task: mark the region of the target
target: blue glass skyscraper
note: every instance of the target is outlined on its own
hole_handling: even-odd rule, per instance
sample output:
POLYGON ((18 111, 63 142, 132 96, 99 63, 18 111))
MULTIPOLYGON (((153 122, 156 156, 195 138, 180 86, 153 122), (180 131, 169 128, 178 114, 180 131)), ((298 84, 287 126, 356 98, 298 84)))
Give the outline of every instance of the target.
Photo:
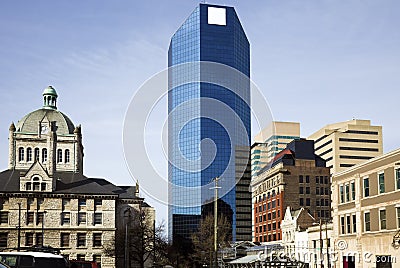
POLYGON ((171 39, 168 55, 169 77, 168 107, 169 117, 168 121, 169 189, 169 235, 174 241, 189 239, 191 234, 196 231, 201 218, 205 214, 212 211, 213 190, 211 188, 213 178, 219 177, 221 186, 218 209, 228 217, 232 225, 232 240, 251 240, 251 196, 247 187, 250 182, 250 175, 248 171, 251 120, 250 111, 250 52, 249 43, 234 8, 207 4, 199 4, 192 13, 175 33, 171 39))

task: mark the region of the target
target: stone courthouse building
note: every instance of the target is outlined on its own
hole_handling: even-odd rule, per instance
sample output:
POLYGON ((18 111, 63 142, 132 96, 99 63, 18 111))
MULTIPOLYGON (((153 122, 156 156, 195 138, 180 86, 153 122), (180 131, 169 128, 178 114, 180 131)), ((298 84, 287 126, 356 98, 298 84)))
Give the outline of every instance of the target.
POLYGON ((54 88, 50 86, 43 91, 43 107, 24 116, 16 125, 12 123, 9 129, 9 152, 8 169, 0 173, 0 250, 7 250, 37 246, 49 246, 61 250, 61 253, 71 259, 94 260, 100 263, 102 268, 113 267, 124 267, 128 256, 108 256, 104 254, 104 248, 115 245, 114 241, 117 233, 124 233, 128 225, 129 215, 142 208, 148 209, 154 219, 154 209, 150 207, 138 195, 138 186, 117 186, 102 178, 90 178, 83 175, 83 159, 84 155, 82 141, 81 126, 75 126, 69 118, 57 109, 57 94, 54 88))

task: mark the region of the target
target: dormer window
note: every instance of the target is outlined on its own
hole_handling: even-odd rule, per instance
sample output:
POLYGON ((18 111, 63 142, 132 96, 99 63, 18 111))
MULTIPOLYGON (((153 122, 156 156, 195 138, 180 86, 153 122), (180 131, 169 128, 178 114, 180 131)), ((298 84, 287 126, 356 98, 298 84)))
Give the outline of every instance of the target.
POLYGON ((42 179, 40 176, 36 175, 32 177, 31 181, 27 182, 26 182, 25 186, 25 190, 28 191, 46 191, 46 183, 42 181, 42 179))

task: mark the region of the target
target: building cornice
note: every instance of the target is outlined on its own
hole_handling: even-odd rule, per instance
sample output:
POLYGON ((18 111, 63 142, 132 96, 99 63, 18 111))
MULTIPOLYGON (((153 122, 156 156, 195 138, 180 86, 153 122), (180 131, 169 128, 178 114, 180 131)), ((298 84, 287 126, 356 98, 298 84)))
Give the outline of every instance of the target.
POLYGON ((400 155, 400 149, 397 149, 395 150, 377 157, 373 158, 361 163, 347 169, 343 171, 339 172, 336 173, 332 175, 332 178, 338 177, 349 174, 356 171, 357 170, 367 166, 372 163, 375 162, 383 160, 394 156, 398 154, 400 155))
POLYGON ((274 167, 264 172, 259 175, 251 182, 251 186, 254 187, 259 186, 257 185, 261 183, 265 180, 280 173, 284 173, 288 172, 288 169, 280 165, 281 166, 274 167))
POLYGON ((96 198, 107 199, 117 199, 118 195, 95 194, 85 193, 59 193, 37 192, 0 192, 0 197, 17 197, 24 198, 37 197, 58 198, 85 198, 92 199, 96 198))

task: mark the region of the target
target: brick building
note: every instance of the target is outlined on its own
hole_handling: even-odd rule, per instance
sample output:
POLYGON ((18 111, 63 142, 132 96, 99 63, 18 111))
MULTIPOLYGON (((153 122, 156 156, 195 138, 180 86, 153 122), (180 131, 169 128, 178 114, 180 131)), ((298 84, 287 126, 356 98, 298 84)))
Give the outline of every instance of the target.
POLYGON ((325 161, 314 153, 314 142, 309 140, 302 139, 295 140, 288 144, 286 148, 275 157, 270 165, 259 173, 252 181, 251 185, 253 213, 253 241, 258 242, 265 242, 282 240, 281 224, 286 208, 291 207, 294 211, 303 207, 318 221, 321 218, 326 219, 330 218, 330 191, 329 168, 325 167, 325 161))
POLYGON ((119 254, 112 256, 104 253, 103 247, 113 247, 116 236, 130 226, 129 221, 129 215, 145 208, 154 217, 154 209, 148 206, 138 194, 138 186, 117 186, 102 178, 90 178, 83 175, 83 151, 81 127, 75 126, 69 118, 57 109, 57 94, 53 87, 47 87, 43 93, 43 107, 26 115, 16 125, 12 124, 9 129, 9 154, 8 169, 0 173, 0 250, 17 249, 21 247, 48 246, 61 250, 61 253, 71 259, 95 260, 100 263, 103 268, 120 267, 126 267, 124 262, 129 261, 126 256, 119 254))

